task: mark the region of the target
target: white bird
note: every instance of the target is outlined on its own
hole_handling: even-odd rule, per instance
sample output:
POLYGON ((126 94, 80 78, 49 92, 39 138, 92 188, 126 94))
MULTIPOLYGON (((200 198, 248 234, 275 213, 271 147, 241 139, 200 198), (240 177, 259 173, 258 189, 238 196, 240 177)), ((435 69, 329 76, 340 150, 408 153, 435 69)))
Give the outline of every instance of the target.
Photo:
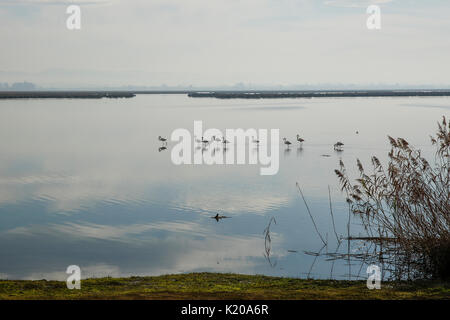
POLYGON ((288 149, 289 147, 292 143, 285 138, 283 138, 284 144, 287 145, 288 149))

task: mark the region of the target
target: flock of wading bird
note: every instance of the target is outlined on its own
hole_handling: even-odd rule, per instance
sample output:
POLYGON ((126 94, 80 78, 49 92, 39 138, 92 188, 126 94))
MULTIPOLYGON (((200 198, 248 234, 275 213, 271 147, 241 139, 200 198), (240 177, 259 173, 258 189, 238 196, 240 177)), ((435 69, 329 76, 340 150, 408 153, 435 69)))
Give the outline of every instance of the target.
MULTIPOLYGON (((215 143, 222 143, 225 149, 227 144, 231 143, 223 137, 221 138, 214 136, 213 135, 209 141, 202 136, 199 140, 195 135, 195 142, 204 146, 206 146, 215 143)), ((163 138, 162 136, 158 136, 158 140, 163 144, 158 150, 160 152, 167 149, 167 138, 163 138)), ((342 151, 344 144, 338 140, 333 146, 335 151, 342 151)), ((211 217, 218 222, 223 219, 230 218, 230 217, 225 216, 217 214, 211 217)), ((296 134, 296 141, 302 146, 305 139, 301 138, 299 134, 296 134)), ((283 138, 283 142, 286 146, 289 150, 291 143, 287 138, 283 138)), ((259 140, 253 138, 252 142, 257 145, 259 145, 259 140)), ((358 130, 356 133, 358 134, 358 130)))
MULTIPOLYGON (((195 135, 195 142, 204 145, 202 146, 206 146, 213 143, 222 143, 226 148, 226 145, 230 143, 230 142, 223 137, 221 138, 214 136, 212 136, 210 140, 205 139, 203 136, 199 140, 195 135)), ((167 138, 163 138, 162 136, 158 136, 158 141, 162 142, 162 146, 158 149, 159 151, 160 152, 167 149, 167 138)), ((345 144, 339 141, 333 145, 334 149, 334 150, 341 151, 344 145, 345 144)), ((297 134, 296 137, 296 141, 302 146, 305 139, 301 138, 299 134, 297 134)), ((283 142, 286 146, 288 149, 292 143, 286 138, 283 138, 283 142)), ((259 140, 253 138, 252 142, 256 144, 257 145, 259 145, 259 140)), ((358 130, 356 133, 358 134, 358 130)))

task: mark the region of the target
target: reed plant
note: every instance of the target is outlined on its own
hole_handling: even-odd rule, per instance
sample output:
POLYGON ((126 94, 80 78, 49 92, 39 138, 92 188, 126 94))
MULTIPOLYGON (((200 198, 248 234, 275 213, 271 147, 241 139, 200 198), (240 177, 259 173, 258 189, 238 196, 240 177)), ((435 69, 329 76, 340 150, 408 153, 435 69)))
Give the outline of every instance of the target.
POLYGON ((379 242, 383 241, 390 250, 391 258, 390 262, 396 266, 394 272, 398 278, 403 278, 407 269, 408 277, 425 278, 450 279, 450 161, 450 123, 444 118, 439 122, 436 134, 430 138, 435 150, 433 159, 426 160, 420 150, 413 147, 405 139, 388 137, 391 147, 388 157, 388 162, 385 167, 376 156, 372 156, 370 170, 366 170, 358 158, 357 165, 359 176, 356 180, 351 180, 342 161, 339 169, 335 170, 352 212, 360 217, 368 234, 368 239, 379 242))

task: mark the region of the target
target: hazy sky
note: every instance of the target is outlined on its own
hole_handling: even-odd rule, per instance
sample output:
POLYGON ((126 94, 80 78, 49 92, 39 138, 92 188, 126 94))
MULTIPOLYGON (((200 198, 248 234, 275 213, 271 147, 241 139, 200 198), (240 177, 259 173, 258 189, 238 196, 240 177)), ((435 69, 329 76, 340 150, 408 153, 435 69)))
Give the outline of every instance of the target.
POLYGON ((31 81, 43 86, 80 86, 161 85, 228 85, 240 82, 258 84, 352 83, 450 84, 450 0, 193 0, 120 0, 100 1, 0 0, 0 82, 31 81), (367 15, 366 10, 369 4, 378 4, 381 8, 381 30, 368 30, 366 26, 367 15), (66 9, 71 3, 81 6, 81 30, 68 30, 66 9))

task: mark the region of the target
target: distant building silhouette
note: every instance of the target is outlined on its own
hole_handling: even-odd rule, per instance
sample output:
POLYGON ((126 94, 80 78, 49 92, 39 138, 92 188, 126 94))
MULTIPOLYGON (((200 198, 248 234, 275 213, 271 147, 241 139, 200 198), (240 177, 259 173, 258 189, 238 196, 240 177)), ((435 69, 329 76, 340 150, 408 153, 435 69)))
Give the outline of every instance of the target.
POLYGON ((25 82, 14 83, 11 85, 10 90, 13 91, 31 91, 36 90, 36 85, 32 83, 24 81, 25 82))
POLYGON ((25 82, 12 83, 14 84, 10 85, 7 83, 0 83, 0 91, 33 91, 38 89, 34 83, 23 81, 25 82))

